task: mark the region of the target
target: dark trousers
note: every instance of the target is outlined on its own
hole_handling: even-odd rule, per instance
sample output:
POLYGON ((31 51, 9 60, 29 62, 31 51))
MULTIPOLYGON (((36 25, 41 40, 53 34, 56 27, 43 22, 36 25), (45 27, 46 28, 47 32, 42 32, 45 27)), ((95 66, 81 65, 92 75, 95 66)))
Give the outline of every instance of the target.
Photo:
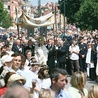
POLYGON ((86 67, 85 58, 80 58, 79 60, 80 70, 84 72, 86 71, 86 67))
POLYGON ((69 75, 73 74, 71 72, 71 64, 70 59, 66 59, 66 69, 69 75))
POLYGON ((79 66, 79 60, 71 60, 71 72, 73 75, 73 72, 79 71, 80 67, 79 66))

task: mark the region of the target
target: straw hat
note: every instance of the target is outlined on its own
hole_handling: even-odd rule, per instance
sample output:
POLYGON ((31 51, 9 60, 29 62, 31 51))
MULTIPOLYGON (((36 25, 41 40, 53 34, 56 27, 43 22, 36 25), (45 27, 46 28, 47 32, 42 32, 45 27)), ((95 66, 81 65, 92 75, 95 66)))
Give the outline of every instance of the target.
POLYGON ((8 86, 11 82, 12 83, 16 81, 19 81, 20 82, 24 85, 26 83, 26 79, 22 76, 13 72, 8 72, 5 77, 5 82, 8 86))
POLYGON ((26 83, 26 79, 22 76, 17 74, 13 74, 9 77, 8 82, 8 84, 16 81, 21 80, 23 85, 24 84, 26 83))

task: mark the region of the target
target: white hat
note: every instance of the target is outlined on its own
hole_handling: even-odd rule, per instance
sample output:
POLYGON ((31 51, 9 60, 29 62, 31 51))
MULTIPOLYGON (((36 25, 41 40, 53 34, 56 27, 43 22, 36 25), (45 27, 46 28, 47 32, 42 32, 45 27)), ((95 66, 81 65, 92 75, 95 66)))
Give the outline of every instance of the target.
POLYGON ((12 57, 9 55, 4 55, 1 59, 1 63, 4 64, 6 62, 8 62, 12 61, 13 57, 12 57))
POLYGON ((12 56, 11 55, 15 53, 12 51, 6 51, 8 54, 8 55, 12 56))
POLYGON ((12 74, 9 78, 8 80, 8 84, 14 82, 18 80, 22 80, 22 83, 25 84, 26 83, 26 79, 22 76, 17 74, 12 74))

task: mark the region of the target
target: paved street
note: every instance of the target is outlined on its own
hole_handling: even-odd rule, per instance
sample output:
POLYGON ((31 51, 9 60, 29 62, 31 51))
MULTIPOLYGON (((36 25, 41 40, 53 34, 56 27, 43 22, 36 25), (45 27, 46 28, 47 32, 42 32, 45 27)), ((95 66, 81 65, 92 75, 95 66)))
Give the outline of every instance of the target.
POLYGON ((94 81, 87 81, 86 86, 88 90, 92 85, 97 84, 98 85, 98 83, 97 83, 94 81))
MULTIPOLYGON (((87 80, 86 84, 86 88, 89 89, 92 85, 97 84, 98 86, 98 83, 94 82, 96 81, 91 81, 87 80)), ((70 77, 68 77, 68 85, 67 83, 66 87, 67 89, 70 85, 70 77)))

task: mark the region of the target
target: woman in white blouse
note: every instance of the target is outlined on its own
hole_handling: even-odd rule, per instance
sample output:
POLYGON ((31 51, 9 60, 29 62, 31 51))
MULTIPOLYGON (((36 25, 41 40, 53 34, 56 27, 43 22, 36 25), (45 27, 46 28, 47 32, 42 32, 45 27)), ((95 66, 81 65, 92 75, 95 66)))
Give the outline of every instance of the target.
POLYGON ((87 97, 88 93, 87 89, 85 88, 86 82, 86 75, 82 72, 76 72, 72 75, 70 83, 71 85, 72 86, 68 88, 68 90, 70 93, 72 97, 73 98, 83 98, 87 97))
POLYGON ((50 89, 51 84, 51 80, 48 72, 49 72, 49 70, 48 66, 44 65, 43 67, 42 65, 42 69, 41 67, 38 73, 38 80, 36 82, 36 87, 34 87, 34 98, 39 98, 39 93, 41 89, 50 89))

